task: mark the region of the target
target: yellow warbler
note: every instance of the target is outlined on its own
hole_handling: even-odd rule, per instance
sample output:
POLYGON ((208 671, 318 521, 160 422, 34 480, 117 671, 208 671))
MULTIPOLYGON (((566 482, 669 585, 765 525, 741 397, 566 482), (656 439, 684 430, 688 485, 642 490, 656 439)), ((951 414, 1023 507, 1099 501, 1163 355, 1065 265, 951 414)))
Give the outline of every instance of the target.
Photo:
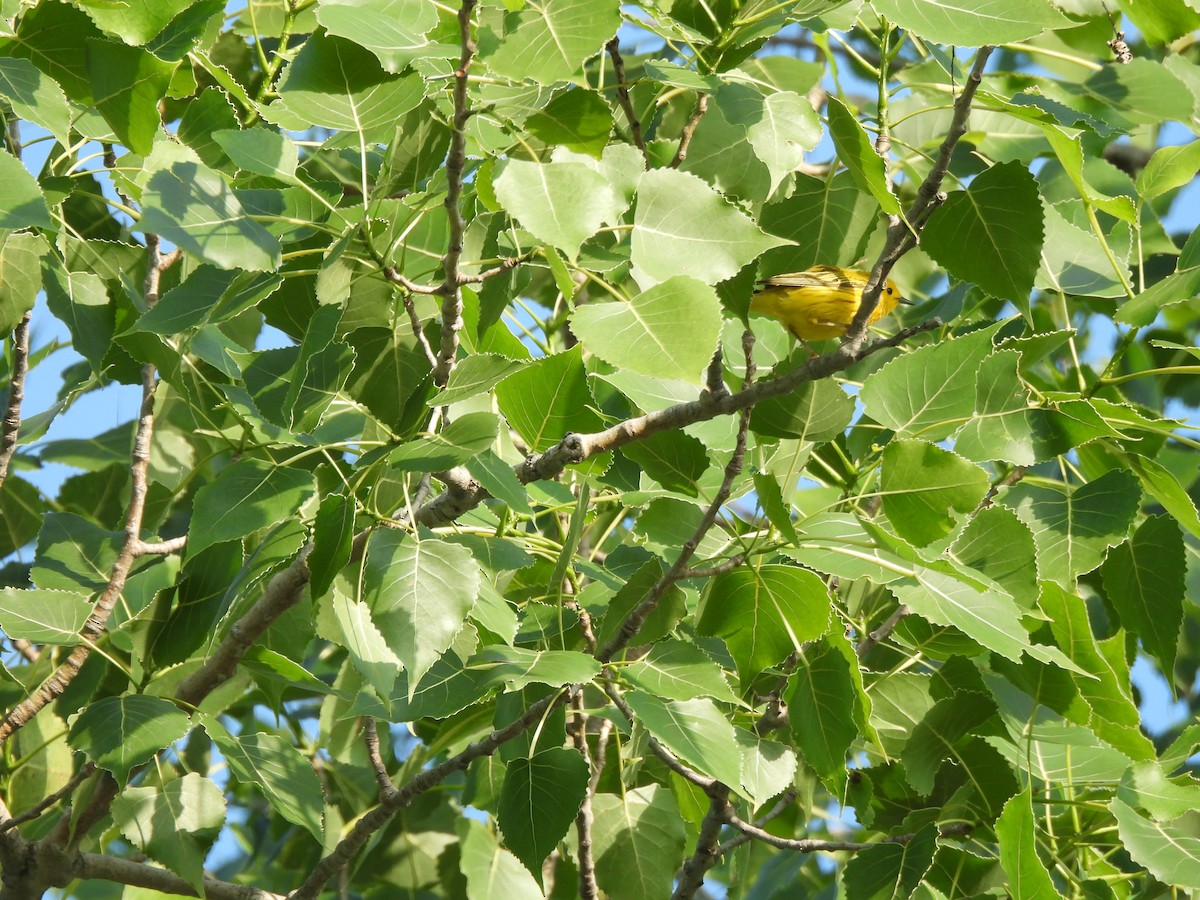
MULTIPOLYGON (((750 311, 770 315, 778 319, 800 340, 819 340, 844 335, 858 309, 870 273, 838 267, 818 265, 801 272, 776 275, 763 280, 750 305, 750 311)), ((912 302, 903 298, 893 281, 888 279, 880 295, 879 301, 868 320, 871 325, 890 312, 899 304, 912 302)))

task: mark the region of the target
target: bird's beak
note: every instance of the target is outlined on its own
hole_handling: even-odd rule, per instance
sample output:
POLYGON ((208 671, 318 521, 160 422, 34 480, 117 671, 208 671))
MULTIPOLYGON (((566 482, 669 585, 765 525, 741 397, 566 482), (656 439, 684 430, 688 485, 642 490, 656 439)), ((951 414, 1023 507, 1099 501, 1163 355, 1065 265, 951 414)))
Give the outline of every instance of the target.
POLYGON ((914 301, 910 299, 901 297, 898 302, 903 305, 915 305, 914 301))

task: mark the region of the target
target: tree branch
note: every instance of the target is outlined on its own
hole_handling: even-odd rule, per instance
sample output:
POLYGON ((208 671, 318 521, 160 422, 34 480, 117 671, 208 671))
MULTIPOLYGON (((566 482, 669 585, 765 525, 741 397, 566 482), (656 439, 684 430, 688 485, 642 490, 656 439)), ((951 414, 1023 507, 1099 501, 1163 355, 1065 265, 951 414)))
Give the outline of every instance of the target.
MULTIPOLYGON (((567 465, 581 462, 597 454, 666 431, 738 412, 758 402, 790 393, 803 383, 821 379, 841 371, 880 350, 897 346, 915 335, 942 328, 941 319, 933 318, 921 324, 903 329, 892 337, 877 340, 855 349, 844 344, 824 356, 815 357, 783 376, 765 379, 744 390, 716 399, 705 393, 701 398, 623 421, 603 431, 587 434, 569 433, 558 444, 539 454, 530 456, 513 468, 518 480, 526 484, 537 480, 557 478, 567 465)), ((417 511, 416 521, 429 527, 446 525, 475 507, 490 495, 467 476, 445 493, 436 497, 417 511)))
POLYGON ((28 311, 22 318, 13 331, 13 359, 8 398, 3 420, 0 424, 0 486, 4 484, 12 457, 16 451, 21 421, 21 414, 30 348, 29 333, 32 311, 28 311))
MULTIPOLYGON (((125 528, 125 539, 111 572, 108 584, 100 595, 80 633, 80 642, 50 676, 24 700, 11 710, 0 724, 0 744, 22 727, 45 706, 64 692, 90 655, 92 646, 101 634, 122 592, 132 566, 142 545, 140 534, 148 487, 147 476, 154 421, 154 398, 156 387, 156 371, 153 364, 147 363, 141 367, 142 397, 130 463, 131 486, 125 528)), ((148 310, 158 301, 163 260, 159 253, 159 240, 156 235, 146 234, 148 263, 142 293, 148 310)))
MULTIPOLYGON (((199 896, 188 882, 168 870, 112 856, 89 853, 79 853, 70 871, 73 878, 102 880, 152 889, 162 893, 186 896, 199 896)), ((283 895, 268 892, 251 885, 236 884, 222 881, 207 875, 203 877, 204 896, 212 900, 284 900, 283 895)))
POLYGON ((531 705, 524 714, 503 728, 493 731, 486 737, 469 745, 458 754, 421 772, 371 810, 359 818, 333 851, 319 861, 299 888, 289 895, 289 900, 315 900, 325 883, 352 860, 375 832, 385 826, 392 816, 416 797, 435 786, 454 773, 465 770, 474 759, 493 754, 501 745, 521 734, 541 720, 544 715, 568 699, 567 692, 558 692, 531 705))
POLYGON ((686 160, 691 142, 695 132, 708 107, 710 98, 708 93, 700 92, 697 96, 696 103, 690 118, 683 128, 677 150, 669 165, 670 168, 677 168, 686 160))
POLYGON ((719 785, 711 794, 709 810, 702 821, 694 852, 684 864, 679 873, 676 889, 672 895, 672 900, 688 900, 696 895, 697 891, 703 886, 705 875, 718 861, 717 847, 720 833, 728 814, 730 789, 724 785, 719 785))
POLYGON ((981 82, 983 71, 994 47, 984 46, 979 49, 973 68, 962 93, 955 102, 951 123, 933 166, 918 189, 917 195, 904 220, 897 216, 890 217, 885 243, 864 287, 859 307, 843 339, 843 347, 855 353, 865 343, 869 318, 877 306, 882 289, 895 263, 915 245, 929 217, 939 204, 941 185, 948 171, 953 152, 960 138, 965 134, 973 98, 981 82))
POLYGON ((634 145, 642 154, 644 159, 649 163, 649 158, 639 118, 633 106, 627 87, 624 61, 619 51, 619 38, 615 36, 606 43, 606 48, 612 61, 616 83, 618 102, 622 109, 630 129, 631 139, 634 145))

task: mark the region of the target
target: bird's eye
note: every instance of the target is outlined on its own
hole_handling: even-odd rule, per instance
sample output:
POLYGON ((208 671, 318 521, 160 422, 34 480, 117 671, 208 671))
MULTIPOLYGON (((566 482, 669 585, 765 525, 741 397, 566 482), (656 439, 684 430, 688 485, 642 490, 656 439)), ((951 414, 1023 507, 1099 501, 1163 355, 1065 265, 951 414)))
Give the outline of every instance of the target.
POLYGON ((886 291, 890 296, 893 292, 893 290, 890 286, 886 288, 886 291))

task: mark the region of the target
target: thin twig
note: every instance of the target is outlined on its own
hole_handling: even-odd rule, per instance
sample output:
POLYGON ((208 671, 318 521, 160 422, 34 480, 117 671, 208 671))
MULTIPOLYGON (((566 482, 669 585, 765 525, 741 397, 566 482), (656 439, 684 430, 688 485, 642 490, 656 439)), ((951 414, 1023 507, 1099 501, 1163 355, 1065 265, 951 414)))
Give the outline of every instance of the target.
POLYGON ((484 738, 469 745, 461 752, 439 764, 422 771, 373 809, 358 818, 333 851, 319 861, 299 888, 289 896, 289 900, 315 900, 325 883, 345 866, 350 863, 374 833, 386 825, 394 815, 416 797, 434 787, 452 774, 465 770, 475 759, 493 754, 503 744, 534 726, 545 715, 568 699, 567 693, 560 691, 533 704, 518 718, 503 728, 495 730, 484 738))
POLYGON ((186 535, 158 542, 149 542, 139 541, 136 550, 137 556, 152 555, 168 555, 181 552, 187 544, 187 536, 186 535))
POLYGON ((693 136, 709 105, 709 93, 699 91, 692 114, 682 130, 677 151, 669 164, 669 168, 677 168, 686 160, 693 136))
MULTIPOLYGON (((142 397, 130 465, 131 485, 125 528, 125 540, 111 571, 109 581, 94 605, 92 611, 80 632, 80 641, 68 656, 48 678, 24 700, 8 712, 0 726, 0 744, 22 727, 45 706, 63 693, 76 676, 91 653, 91 648, 102 632, 119 598, 142 543, 140 535, 148 488, 147 477, 154 421, 154 399, 156 387, 156 371, 153 364, 147 363, 141 367, 142 397)), ((143 296, 147 309, 152 308, 158 299, 162 260, 159 254, 159 238, 149 233, 146 237, 148 261, 143 287, 143 296)))
POLYGON ((703 885, 705 875, 716 863, 718 859, 717 848, 721 830, 728 814, 730 788, 721 784, 710 796, 710 806, 702 822, 694 851, 681 868, 672 900, 690 900, 703 885))
MULTIPOLYGON (((626 646, 661 601, 670 587, 683 578, 689 570, 689 563, 704 537, 716 522, 718 515, 731 493, 733 483, 742 470, 747 446, 747 437, 753 405, 742 408, 733 455, 726 466, 722 483, 693 534, 684 544, 671 569, 651 588, 646 597, 626 618, 617 632, 596 656, 605 664, 626 646)), ((751 388, 756 373, 752 353, 754 337, 748 329, 743 336, 743 345, 746 362, 743 384, 743 394, 751 388)))
POLYGON ((618 102, 622 109, 630 129, 631 141, 649 163, 649 157, 642 131, 642 127, 638 116, 633 106, 627 87, 624 61, 619 51, 619 38, 615 36, 606 43, 606 48, 612 61, 616 83, 618 102))
MULTIPOLYGON (((720 784, 716 779, 699 773, 678 759, 673 752, 651 735, 648 739, 648 745, 652 752, 670 769, 681 777, 707 792, 714 790, 720 784)), ((609 682, 604 685, 605 692, 625 718, 632 724, 636 718, 632 708, 621 694, 614 683, 609 682)))
POLYGON ((468 73, 476 48, 471 32, 471 16, 478 0, 462 0, 458 15, 461 48, 459 64, 454 74, 455 79, 453 92, 454 112, 446 168, 448 187, 444 204, 447 211, 449 232, 447 248, 442 260, 444 279, 439 291, 442 297, 442 321, 440 346, 433 375, 437 387, 444 387, 455 364, 459 341, 459 332, 463 326, 462 315, 463 307, 459 266, 461 258, 466 224, 460 203, 466 162, 466 126, 471 113, 468 92, 468 73))
POLYGON ((4 484, 12 457, 16 452, 21 421, 21 411, 28 366, 30 347, 29 333, 32 311, 28 311, 20 320, 12 333, 13 341, 13 358, 7 403, 3 420, 0 424, 0 486, 4 484))
POLYGON ((80 769, 63 787, 44 798, 31 808, 12 818, 0 823, 0 833, 7 831, 24 823, 38 818, 48 809, 64 798, 70 795, 80 784, 94 773, 97 767, 91 762, 86 762, 80 769))
POLYGON ((379 788, 379 796, 382 803, 398 790, 389 775, 385 764, 382 758, 376 720, 373 716, 365 716, 364 721, 364 742, 369 760, 379 788))
MULTIPOLYGON (((914 838, 916 833, 908 833, 881 838, 879 841, 864 842, 835 841, 811 839, 789 839, 774 835, 753 824, 743 821, 731 810, 726 818, 728 824, 753 839, 759 840, 776 848, 804 853, 829 852, 855 852, 869 849, 880 844, 909 844, 914 838)), ((975 827, 968 823, 956 823, 941 828, 939 833, 942 837, 969 836, 975 827)))
POLYGON ((856 648, 856 654, 859 660, 864 660, 871 650, 881 642, 887 639, 902 620, 910 614, 910 610, 905 604, 900 604, 880 627, 868 633, 856 648))
POLYGON ((855 353, 866 340, 868 321, 878 304, 882 289, 894 265, 909 250, 915 246, 920 233, 932 212, 939 203, 941 185, 948 171, 953 152, 959 140, 967 132, 967 124, 974 96, 981 82, 983 71, 994 47, 984 45, 978 51, 974 65, 962 93, 955 102, 951 123, 932 168, 918 189, 917 194, 904 219, 897 215, 890 216, 885 242, 864 288, 859 307, 844 337, 842 347, 847 353, 855 353))
MULTIPOLYGON (((793 805, 797 798, 797 792, 795 788, 788 788, 780 797, 771 810, 758 818, 753 824, 760 828, 779 816, 793 805)), ((753 836, 744 832, 739 832, 738 834, 719 845, 714 852, 718 858, 727 854, 743 844, 752 840, 753 836)))
POLYGON ((732 571, 745 563, 745 557, 739 554, 719 564, 705 568, 689 568, 680 575, 679 580, 697 579, 714 577, 732 571))
POLYGON ((22 638, 14 638, 10 640, 14 649, 18 653, 29 663, 35 663, 40 659, 41 653, 39 648, 26 639, 22 638))
MULTIPOLYGON (((598 900, 599 890, 596 880, 592 841, 592 828, 593 822, 592 801, 593 791, 589 778, 589 789, 586 791, 575 821, 577 837, 577 859, 579 875, 580 900, 598 900)), ((573 714, 570 729, 572 741, 577 749, 591 767, 591 762, 586 733, 587 719, 584 710, 583 691, 579 688, 572 699, 573 714)))
POLYGON ((412 297, 412 292, 406 291, 402 296, 402 302, 408 316, 411 328, 416 339, 432 369, 437 367, 437 358, 423 330, 423 326, 417 313, 412 297))

